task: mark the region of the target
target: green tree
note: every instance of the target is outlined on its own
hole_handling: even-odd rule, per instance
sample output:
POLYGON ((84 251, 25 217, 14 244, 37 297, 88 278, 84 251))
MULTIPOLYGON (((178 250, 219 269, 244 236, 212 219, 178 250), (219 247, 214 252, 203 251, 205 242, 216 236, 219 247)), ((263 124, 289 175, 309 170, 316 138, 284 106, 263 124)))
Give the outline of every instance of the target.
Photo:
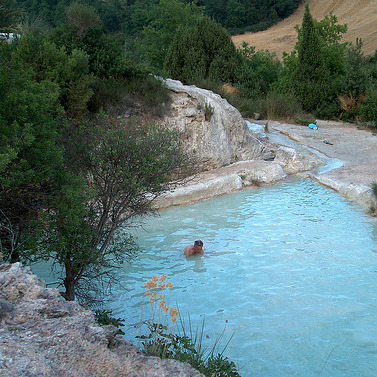
POLYGON ((11 68, 9 61, 7 66, 1 65, 0 70, 0 205, 0 231, 1 247, 3 255, 13 261, 19 260, 22 255, 22 250, 27 249, 28 242, 34 240, 34 226, 40 219, 40 210, 47 207, 52 200, 54 194, 51 189, 56 171, 60 169, 62 161, 62 152, 57 143, 62 109, 58 102, 59 94, 59 89, 57 85, 48 81, 37 82, 32 79, 32 72, 21 68, 11 68))
POLYGON ((8 33, 15 32, 19 22, 21 18, 21 13, 13 0, 2 0, 0 7, 0 33, 8 33))
POLYGON ((77 28, 78 37, 81 39, 85 37, 86 33, 91 29, 99 25, 100 19, 94 7, 76 2, 72 2, 66 10, 66 14, 68 22, 76 26, 77 28))
POLYGON ((167 54, 164 67, 168 75, 173 78, 181 80, 186 83, 190 83, 197 82, 204 79, 208 79, 214 82, 226 82, 233 83, 236 79, 236 71, 239 61, 235 47, 227 31, 216 22, 207 18, 203 18, 195 23, 195 25, 180 29, 176 34, 167 54))
POLYGON ((241 57, 242 64, 240 64, 238 71, 238 86, 242 91, 245 94, 253 98, 264 96, 270 91, 272 87, 280 78, 283 68, 281 63, 278 59, 275 54, 271 53, 267 50, 256 51, 254 46, 249 46, 245 42, 242 47, 236 51, 241 57))
POLYGON ((360 96, 364 96, 367 90, 368 86, 371 81, 370 73, 368 69, 368 59, 363 55, 362 48, 362 39, 357 39, 355 45, 351 45, 347 48, 345 56, 345 72, 342 76, 340 87, 340 93, 346 95, 351 95, 356 99, 360 97, 360 96))
POLYGON ((179 27, 192 24, 197 20, 203 17, 203 8, 197 6, 195 2, 186 5, 178 0, 161 0, 158 4, 151 9, 150 14, 151 22, 145 26, 142 32, 142 38, 140 44, 140 48, 146 63, 151 67, 160 71, 163 67, 165 58, 171 42, 179 27))
POLYGON ((326 85, 328 77, 324 64, 319 36, 309 9, 309 5, 306 4, 302 25, 300 39, 298 45, 298 62, 294 77, 294 89, 296 94, 302 105, 304 110, 309 111, 314 111, 317 107, 327 96, 328 89, 326 85))
POLYGON ((52 258, 63 267, 62 282, 65 288, 63 295, 67 300, 74 300, 78 288, 90 279, 107 273, 133 250, 133 242, 127 235, 126 230, 136 216, 142 216, 153 211, 152 203, 155 198, 172 186, 173 179, 186 163, 185 157, 181 151, 178 133, 155 126, 148 126, 138 123, 118 123, 109 119, 99 127, 79 129, 75 128, 67 133, 66 148, 69 159, 69 170, 74 173, 64 177, 61 193, 50 213, 49 227, 45 238, 49 244, 47 257, 52 258))

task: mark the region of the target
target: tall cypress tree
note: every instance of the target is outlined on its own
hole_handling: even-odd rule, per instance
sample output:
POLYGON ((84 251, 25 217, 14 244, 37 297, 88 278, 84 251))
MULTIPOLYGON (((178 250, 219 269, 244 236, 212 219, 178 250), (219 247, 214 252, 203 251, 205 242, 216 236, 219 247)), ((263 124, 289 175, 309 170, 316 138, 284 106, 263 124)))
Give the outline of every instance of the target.
POLYGON ((309 5, 306 3, 301 32, 298 44, 298 63, 294 78, 294 88, 297 96, 301 103, 303 108, 308 111, 314 111, 317 107, 326 97, 326 83, 327 71, 324 65, 321 50, 321 46, 319 36, 309 9, 309 5))

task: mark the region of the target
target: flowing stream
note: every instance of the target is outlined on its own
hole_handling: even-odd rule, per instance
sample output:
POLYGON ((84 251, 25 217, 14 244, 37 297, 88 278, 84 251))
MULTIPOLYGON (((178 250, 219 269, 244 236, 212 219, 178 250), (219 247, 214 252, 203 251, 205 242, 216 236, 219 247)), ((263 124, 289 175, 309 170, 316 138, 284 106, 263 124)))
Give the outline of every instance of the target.
POLYGON ((188 315, 193 328, 200 327, 204 318, 204 343, 210 347, 226 326, 226 330, 222 345, 234 334, 224 354, 236 362, 242 376, 280 377, 285 376, 345 376, 374 377, 377 367, 377 229, 375 223, 357 206, 334 192, 306 179, 294 179, 279 184, 258 189, 248 189, 188 206, 170 208, 161 212, 159 217, 147 218, 143 228, 133 232, 143 252, 129 264, 123 265, 119 278, 122 286, 115 286, 109 304, 115 315, 126 319, 127 338, 132 339, 138 334, 140 319, 148 320, 150 303, 146 303, 144 283, 154 275, 166 274, 174 286, 169 293, 171 305, 178 306, 187 326, 188 315), (184 258, 181 250, 196 239, 204 241, 204 255, 184 258))

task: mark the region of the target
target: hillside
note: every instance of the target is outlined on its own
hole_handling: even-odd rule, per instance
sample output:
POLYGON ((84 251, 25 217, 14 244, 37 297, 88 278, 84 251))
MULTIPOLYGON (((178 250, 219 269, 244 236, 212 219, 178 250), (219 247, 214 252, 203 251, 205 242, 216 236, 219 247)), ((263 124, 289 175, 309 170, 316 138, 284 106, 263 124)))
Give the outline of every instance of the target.
MULTIPOLYGON (((338 18, 338 22, 344 24, 348 24, 348 31, 344 37, 344 41, 355 42, 357 37, 362 38, 364 44, 363 47, 364 54, 374 54, 377 48, 377 0, 308 0, 312 16, 318 20, 323 19, 331 10, 338 18)), ((279 59, 284 51, 290 52, 293 49, 297 39, 297 34, 294 29, 294 25, 301 24, 305 6, 304 1, 295 12, 291 16, 268 29, 264 31, 253 33, 246 33, 242 35, 237 35, 232 38, 237 47, 244 41, 260 49, 267 49, 277 53, 279 59)))

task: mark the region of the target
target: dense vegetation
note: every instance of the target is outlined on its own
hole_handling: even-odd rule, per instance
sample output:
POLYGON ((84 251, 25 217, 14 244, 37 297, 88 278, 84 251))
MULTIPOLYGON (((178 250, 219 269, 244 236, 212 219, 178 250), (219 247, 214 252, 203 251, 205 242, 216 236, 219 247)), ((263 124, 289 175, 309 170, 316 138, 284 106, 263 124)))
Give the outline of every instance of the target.
MULTIPOLYGON (((282 19, 290 15, 303 0, 271 0, 267 1, 259 0, 182 0, 185 4, 195 3, 200 7, 204 7, 205 14, 217 21, 231 32, 252 31, 265 29, 282 19)), ((101 16, 102 21, 106 31, 111 32, 126 32, 132 35, 141 30, 151 22, 153 22, 156 8, 158 8, 159 0, 109 0, 105 1, 95 0, 80 1, 94 7, 101 16)), ((31 15, 40 17, 51 26, 56 26, 65 21, 65 9, 69 4, 71 0, 60 0, 56 1, 50 0, 39 1, 35 0, 16 0, 18 6, 26 11, 31 15)))
MULTIPOLYGON (((159 104, 169 99, 160 81, 150 76, 148 71, 127 60, 114 37, 105 33, 100 24, 99 16, 93 7, 72 2, 66 10, 67 22, 56 28, 44 31, 36 30, 21 30, 22 36, 11 43, 0 41, 0 245, 3 260, 28 262, 41 259, 52 260, 62 267, 61 284, 65 289, 63 296, 72 301, 79 292, 87 301, 89 290, 93 291, 96 286, 90 283, 110 274, 112 269, 130 255, 135 248, 133 240, 126 235, 117 237, 120 228, 124 229, 133 216, 150 213, 153 199, 172 185, 173 181, 189 167, 189 160, 182 154, 178 134, 129 115, 146 112, 157 117, 161 110, 159 104)), ((14 12, 1 28, 7 31, 14 23, 20 12, 14 12)))

